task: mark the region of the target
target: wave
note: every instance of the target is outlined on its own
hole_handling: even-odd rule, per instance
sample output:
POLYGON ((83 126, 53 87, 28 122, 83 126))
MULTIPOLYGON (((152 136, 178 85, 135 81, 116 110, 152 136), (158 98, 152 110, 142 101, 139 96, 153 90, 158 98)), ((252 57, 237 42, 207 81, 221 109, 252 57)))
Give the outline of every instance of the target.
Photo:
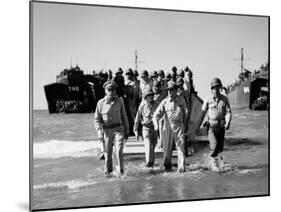
POLYGON ((100 148, 100 143, 97 141, 78 141, 58 140, 50 140, 50 141, 39 143, 34 143, 33 150, 33 157, 36 158, 40 159, 49 158, 72 157, 82 157, 93 156, 93 155, 98 148, 100 148))
POLYGON ((57 190, 74 189, 79 189, 88 187, 96 184, 96 182, 95 181, 91 181, 73 180, 69 180, 71 181, 57 182, 42 184, 34 185, 33 188, 35 190, 57 190))

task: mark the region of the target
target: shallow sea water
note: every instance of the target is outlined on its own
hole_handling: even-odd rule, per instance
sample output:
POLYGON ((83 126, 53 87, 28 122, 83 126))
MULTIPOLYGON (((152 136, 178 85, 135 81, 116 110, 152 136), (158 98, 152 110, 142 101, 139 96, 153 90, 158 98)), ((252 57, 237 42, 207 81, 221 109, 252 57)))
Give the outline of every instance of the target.
POLYGON ((187 173, 176 173, 176 167, 177 157, 173 157, 173 172, 164 172, 162 165, 162 153, 156 154, 156 166, 152 169, 145 168, 144 155, 125 155, 125 175, 122 179, 115 176, 106 179, 103 174, 103 161, 99 161, 95 156, 98 146, 96 134, 93 124, 93 114, 50 114, 46 111, 34 111, 33 118, 33 209, 59 208, 72 207, 124 204, 181 200, 204 199, 226 197, 232 197, 258 195, 268 195, 268 189, 268 111, 259 111, 237 110, 233 112, 233 119, 230 131, 226 133, 223 171, 219 173, 210 171, 206 167, 206 162, 209 149, 207 142, 199 142, 195 144, 196 153, 186 159, 187 173))

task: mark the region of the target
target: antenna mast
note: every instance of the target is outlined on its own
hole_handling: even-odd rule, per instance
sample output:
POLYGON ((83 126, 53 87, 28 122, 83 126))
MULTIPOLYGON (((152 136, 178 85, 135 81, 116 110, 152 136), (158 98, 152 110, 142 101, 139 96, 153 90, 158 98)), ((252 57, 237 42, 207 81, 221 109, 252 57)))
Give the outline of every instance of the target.
POLYGON ((244 67, 244 63, 243 65, 244 61, 244 57, 243 48, 241 48, 241 73, 243 73, 244 67))
POLYGON ((138 64, 136 63, 138 63, 137 59, 138 60, 137 50, 135 50, 135 70, 138 70, 138 64))

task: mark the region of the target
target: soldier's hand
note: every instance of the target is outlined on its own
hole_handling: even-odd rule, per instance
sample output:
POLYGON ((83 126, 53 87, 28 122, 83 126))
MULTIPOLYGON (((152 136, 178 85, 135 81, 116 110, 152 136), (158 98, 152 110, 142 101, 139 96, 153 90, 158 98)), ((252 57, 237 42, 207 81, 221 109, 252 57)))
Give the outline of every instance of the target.
POLYGON ((227 123, 225 126, 225 130, 229 130, 230 126, 230 123, 227 123))
POLYGON ((195 130, 195 135, 199 135, 200 128, 198 126, 195 130))
POLYGON ((128 138, 129 136, 130 135, 126 133, 124 136, 125 142, 128 138))
POLYGON ((134 133, 137 141, 139 141, 139 134, 137 130, 135 130, 134 133))
POLYGON ((98 134, 98 138, 100 142, 103 142, 104 140, 103 134, 99 133, 98 134))

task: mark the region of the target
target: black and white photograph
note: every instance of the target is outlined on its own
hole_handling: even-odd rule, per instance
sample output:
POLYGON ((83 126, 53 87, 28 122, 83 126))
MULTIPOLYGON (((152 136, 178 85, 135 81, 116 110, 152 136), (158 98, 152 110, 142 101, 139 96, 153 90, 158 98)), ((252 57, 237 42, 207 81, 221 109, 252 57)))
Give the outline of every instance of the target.
POLYGON ((31 91, 30 104, 30 210, 65 209, 142 204, 248 197, 269 196, 269 165, 270 62, 269 47, 270 17, 265 15, 238 14, 117 6, 35 1, 29 1, 30 23, 30 87, 31 91))

